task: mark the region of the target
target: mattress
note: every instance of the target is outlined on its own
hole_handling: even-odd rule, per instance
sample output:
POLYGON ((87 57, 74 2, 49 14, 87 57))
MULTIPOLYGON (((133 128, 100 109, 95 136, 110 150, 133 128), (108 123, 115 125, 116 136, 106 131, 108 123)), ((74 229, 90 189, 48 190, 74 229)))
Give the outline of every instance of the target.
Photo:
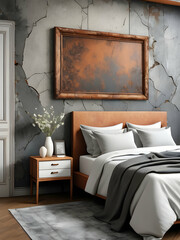
POLYGON ((95 161, 96 158, 95 158, 90 155, 82 155, 81 157, 80 155, 79 162, 79 166, 80 166, 79 168, 81 173, 83 173, 87 175, 89 175, 94 161, 95 161))

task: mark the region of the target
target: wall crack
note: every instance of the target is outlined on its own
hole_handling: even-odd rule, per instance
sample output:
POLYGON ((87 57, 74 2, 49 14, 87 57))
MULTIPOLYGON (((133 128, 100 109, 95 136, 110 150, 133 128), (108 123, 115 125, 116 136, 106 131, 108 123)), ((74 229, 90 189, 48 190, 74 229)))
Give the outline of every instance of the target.
POLYGON ((41 134, 41 131, 40 131, 36 133, 32 136, 31 137, 28 141, 26 145, 20 149, 18 150, 20 151, 24 150, 25 151, 28 146, 35 137, 41 134))
POLYGON ((86 112, 87 110, 83 101, 83 99, 81 100, 82 102, 82 104, 85 110, 86 112))
POLYGON ((36 27, 39 22, 44 19, 47 18, 48 7, 49 5, 47 0, 46 11, 45 16, 42 17, 35 21, 32 25, 31 31, 29 32, 25 40, 23 49, 22 53, 23 51, 22 58, 22 64, 23 66, 24 58, 24 52, 27 39, 29 38, 34 28, 35 27, 36 27))
POLYGON ((143 22, 142 18, 141 17, 136 10, 133 11, 136 13, 140 20, 143 25, 149 29, 149 26, 143 22))
POLYGON ((166 95, 158 89, 155 87, 154 81, 150 78, 148 79, 153 83, 153 87, 154 89, 165 97, 166 97, 166 95))

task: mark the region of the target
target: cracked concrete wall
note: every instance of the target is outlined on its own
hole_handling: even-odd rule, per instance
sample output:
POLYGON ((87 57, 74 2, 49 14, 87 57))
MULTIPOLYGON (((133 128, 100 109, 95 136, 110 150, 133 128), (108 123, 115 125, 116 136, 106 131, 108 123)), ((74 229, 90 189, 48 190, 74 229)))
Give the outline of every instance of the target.
POLYGON ((15 186, 20 187, 29 186, 29 156, 38 154, 39 149, 44 143, 45 137, 38 128, 32 128, 32 120, 28 113, 33 114, 36 107, 40 113, 44 107, 53 105, 57 113, 66 112, 65 125, 55 132, 52 139, 65 139, 67 151, 70 155, 70 112, 76 110, 84 111, 88 110, 103 111, 120 110, 129 111, 133 110, 168 111, 168 123, 172 128, 173 136, 176 142, 180 144, 179 126, 180 118, 180 58, 179 54, 180 50, 180 8, 176 7, 144 2, 140 0, 134 1, 124 0, 32 0, 1 0, 0 5, 0 19, 14 20, 16 23, 16 77, 16 134, 15 138, 16 148, 15 179, 15 186), (144 35, 149 36, 149 100, 145 101, 101 100, 56 100, 53 98, 54 44, 53 30, 54 26, 103 31, 114 32, 125 34, 144 35))

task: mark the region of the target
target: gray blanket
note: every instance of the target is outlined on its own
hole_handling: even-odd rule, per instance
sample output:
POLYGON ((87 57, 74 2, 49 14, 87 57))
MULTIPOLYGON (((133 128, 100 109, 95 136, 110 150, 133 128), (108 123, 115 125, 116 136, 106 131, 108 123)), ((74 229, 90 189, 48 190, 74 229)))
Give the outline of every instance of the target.
POLYGON ((152 153, 145 155, 129 160, 117 165, 114 170, 109 184, 106 202, 103 212, 95 215, 100 220, 111 223, 111 228, 116 231, 121 231, 125 225, 129 222, 130 216, 129 211, 132 199, 137 190, 144 178, 148 173, 180 173, 180 153, 174 152, 164 152, 160 153, 152 153))

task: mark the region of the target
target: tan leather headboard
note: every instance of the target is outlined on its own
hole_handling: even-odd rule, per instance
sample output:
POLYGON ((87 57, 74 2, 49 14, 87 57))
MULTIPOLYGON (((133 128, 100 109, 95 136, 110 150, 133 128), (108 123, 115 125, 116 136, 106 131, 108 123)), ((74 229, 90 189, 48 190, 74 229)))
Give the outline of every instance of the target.
POLYGON ((74 160, 74 171, 78 171, 79 169, 79 157, 82 155, 87 154, 86 150, 86 146, 80 129, 80 124, 99 127, 111 126, 119 123, 123 123, 123 127, 125 127, 126 122, 130 122, 131 123, 144 125, 148 124, 152 124, 156 122, 161 121, 162 123, 162 127, 167 126, 167 114, 166 112, 162 112, 152 111, 154 112, 146 111, 129 111, 131 112, 123 111, 76 111, 72 112, 72 156, 74 160))

